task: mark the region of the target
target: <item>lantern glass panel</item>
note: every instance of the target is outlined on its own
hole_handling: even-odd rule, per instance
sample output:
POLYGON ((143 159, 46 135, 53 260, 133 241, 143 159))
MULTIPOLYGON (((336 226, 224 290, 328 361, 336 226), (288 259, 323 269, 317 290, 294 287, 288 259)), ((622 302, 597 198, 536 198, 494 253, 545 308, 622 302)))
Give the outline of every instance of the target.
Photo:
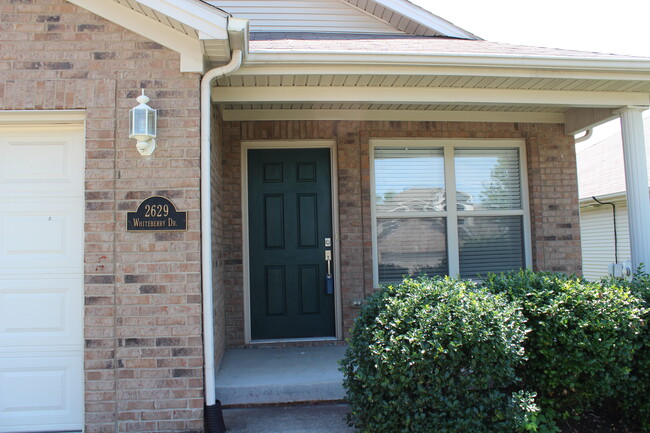
POLYGON ((132 132, 131 130, 132 135, 144 135, 148 133, 147 128, 147 111, 140 108, 136 108, 132 110, 132 132))
POLYGON ((156 135, 156 110, 151 109, 147 109, 147 134, 153 137, 157 136, 156 135))

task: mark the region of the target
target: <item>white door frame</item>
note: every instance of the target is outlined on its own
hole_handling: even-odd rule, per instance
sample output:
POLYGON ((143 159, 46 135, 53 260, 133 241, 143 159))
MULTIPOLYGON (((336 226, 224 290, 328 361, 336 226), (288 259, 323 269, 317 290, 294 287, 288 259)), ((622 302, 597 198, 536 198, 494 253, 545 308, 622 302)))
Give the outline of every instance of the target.
POLYGON ((245 320, 245 344, 280 342, 312 341, 342 339, 342 319, 340 277, 340 246, 338 196, 338 179, 337 148, 335 140, 259 140, 255 141, 241 141, 241 177, 243 257, 244 316, 245 320), (317 148, 326 148, 330 150, 331 188, 331 197, 333 244, 333 260, 335 289, 334 293, 335 337, 324 337, 289 339, 261 340, 251 340, 250 294, 250 280, 248 206, 248 150, 253 149, 315 149, 317 148))

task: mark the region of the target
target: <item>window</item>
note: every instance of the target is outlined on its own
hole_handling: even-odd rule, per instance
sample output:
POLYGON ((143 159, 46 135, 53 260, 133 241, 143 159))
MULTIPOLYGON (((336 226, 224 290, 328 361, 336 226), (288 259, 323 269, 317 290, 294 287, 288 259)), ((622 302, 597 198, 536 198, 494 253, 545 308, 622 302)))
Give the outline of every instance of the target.
POLYGON ((522 163, 524 148, 520 141, 504 141, 482 140, 471 141, 405 140, 372 140, 372 173, 374 256, 375 282, 380 284, 398 281, 405 275, 459 275, 464 278, 482 277, 488 273, 516 269, 530 265, 530 247, 525 167, 522 163))

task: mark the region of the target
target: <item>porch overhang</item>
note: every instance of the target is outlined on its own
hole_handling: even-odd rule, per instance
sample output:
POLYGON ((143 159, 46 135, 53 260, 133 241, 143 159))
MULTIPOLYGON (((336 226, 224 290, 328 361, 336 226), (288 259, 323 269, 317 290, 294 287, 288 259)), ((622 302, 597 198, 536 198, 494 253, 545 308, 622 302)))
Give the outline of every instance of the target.
POLYGON ((285 51, 251 51, 245 65, 236 73, 219 81, 212 94, 213 102, 220 105, 225 120, 404 120, 563 123, 567 134, 573 135, 618 116, 615 110, 630 106, 650 106, 650 62, 647 58, 588 58, 467 54, 418 54, 350 52, 291 52, 285 51))
MULTIPOLYGON (((650 263, 650 232, 646 223, 650 217, 646 161, 641 111, 650 107, 650 59, 606 55, 583 56, 495 55, 448 53, 443 54, 421 53, 315 52, 293 52, 289 50, 251 51, 246 63, 237 73, 219 80, 212 90, 212 101, 219 105, 225 121, 267 120, 345 120, 507 122, 552 123, 563 124, 566 135, 574 135, 617 117, 621 117, 631 231, 633 264, 650 263)), ((268 38, 267 44, 300 45, 304 41, 268 38)), ((315 39, 314 45, 325 40, 332 47, 332 40, 315 39)))

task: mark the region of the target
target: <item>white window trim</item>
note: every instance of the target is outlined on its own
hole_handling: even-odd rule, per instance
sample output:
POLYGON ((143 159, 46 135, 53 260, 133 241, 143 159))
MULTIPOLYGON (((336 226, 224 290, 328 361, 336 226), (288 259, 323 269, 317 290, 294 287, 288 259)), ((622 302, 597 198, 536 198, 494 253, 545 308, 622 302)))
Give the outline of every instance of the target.
MULTIPOLYGON (((519 152, 519 159, 521 182, 522 210, 479 211, 454 211, 455 218, 449 218, 449 211, 421 214, 416 217, 434 216, 446 218, 447 234, 447 248, 449 272, 449 276, 459 276, 460 272, 457 219, 464 216, 519 215, 523 216, 523 228, 525 267, 532 267, 532 245, 527 168, 526 144, 524 139, 435 139, 428 138, 422 139, 370 139, 370 153, 369 151, 372 238, 373 282, 375 288, 379 287, 378 253, 377 236, 377 217, 376 206, 374 198, 376 194, 375 177, 375 149, 379 147, 437 147, 442 148, 444 153, 445 187, 456 184, 455 179, 454 148, 462 147, 475 148, 517 148, 519 152)), ((456 209, 456 194, 447 194, 447 209, 456 209)), ((400 215, 400 218, 412 216, 417 215, 400 215)))

